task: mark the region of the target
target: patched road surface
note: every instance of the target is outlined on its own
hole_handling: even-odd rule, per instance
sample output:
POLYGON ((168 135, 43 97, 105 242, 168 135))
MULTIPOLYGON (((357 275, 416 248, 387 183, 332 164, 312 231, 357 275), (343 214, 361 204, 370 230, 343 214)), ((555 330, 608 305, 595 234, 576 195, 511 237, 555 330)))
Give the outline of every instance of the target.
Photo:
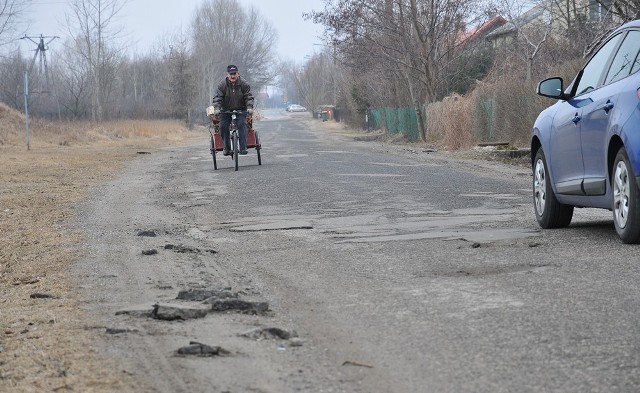
POLYGON ((620 244, 608 212, 578 210, 572 226, 564 230, 540 231, 531 210, 530 170, 496 163, 454 160, 440 152, 401 149, 376 142, 361 142, 327 129, 307 115, 273 111, 256 124, 263 143, 261 166, 253 150, 240 158, 240 169, 234 172, 233 161, 220 155, 215 171, 204 131, 201 144, 139 156, 117 179, 97 189, 88 203, 78 207, 78 228, 87 234, 86 255, 73 270, 82 293, 82 306, 98 320, 96 347, 120 361, 122 370, 139 380, 144 391, 165 392, 631 392, 640 390, 639 279, 637 248, 620 244))

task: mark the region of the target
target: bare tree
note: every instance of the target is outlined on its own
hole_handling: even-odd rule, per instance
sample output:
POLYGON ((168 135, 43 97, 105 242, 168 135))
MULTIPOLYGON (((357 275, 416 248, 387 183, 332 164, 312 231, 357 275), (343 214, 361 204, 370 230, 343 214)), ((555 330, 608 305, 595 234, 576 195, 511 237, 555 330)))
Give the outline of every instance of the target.
POLYGON ((537 72, 543 72, 547 68, 583 56, 609 32, 613 22, 611 15, 594 0, 588 1, 564 0, 538 0, 534 2, 523 0, 501 0, 498 6, 499 12, 509 20, 508 24, 502 27, 500 33, 510 40, 502 40, 506 45, 501 45, 503 61, 499 66, 504 69, 516 70, 519 62, 521 68, 526 70, 526 80, 530 81, 537 72))
MULTIPOLYGON (((608 33, 621 22, 625 20, 625 16, 615 13, 622 10, 618 1, 606 0, 593 0, 578 2, 574 0, 550 0, 545 3, 546 9, 554 15, 554 34, 565 38, 562 44, 565 48, 564 57, 577 57, 586 55, 593 46, 597 46, 608 33)), ((635 11, 625 8, 625 10, 635 11)))
POLYGON ((452 72, 451 63, 454 54, 457 36, 467 18, 471 15, 475 2, 467 0, 433 0, 429 1, 407 0, 326 0, 324 12, 313 11, 305 16, 325 26, 329 32, 330 43, 336 50, 338 58, 356 72, 376 68, 382 76, 375 82, 387 84, 388 97, 398 98, 390 105, 400 105, 408 100, 410 105, 416 109, 422 139, 426 138, 426 130, 422 113, 422 105, 436 100, 448 93, 448 75, 452 72))
POLYGON ((553 0, 547 0, 537 1, 533 7, 528 0, 500 0, 496 5, 496 12, 506 19, 507 23, 489 34, 491 40, 496 51, 496 56, 501 59, 494 66, 494 74, 501 75, 508 71, 524 70, 519 72, 526 81, 530 81, 534 72, 534 67, 545 47, 549 46, 549 41, 554 37, 559 38, 558 34, 554 34, 553 29, 557 27, 558 13, 553 11, 552 4, 553 0))
POLYGON ((27 62, 21 57, 20 52, 17 50, 11 55, 0 59, 0 100, 14 108, 19 109, 23 109, 24 105, 24 98, 23 94, 24 88, 24 71, 27 66, 27 62))
POLYGON ((607 10, 610 14, 618 16, 622 21, 628 21, 638 19, 640 19, 640 0, 596 0, 597 5, 607 10))
POLYGON ((123 59, 118 70, 119 87, 118 110, 121 116, 138 118, 169 117, 174 112, 170 100, 170 66, 169 62, 170 44, 166 43, 166 48, 158 48, 153 52, 140 56, 136 56, 132 59, 123 59))
POLYGON ((186 117, 190 122, 191 118, 191 110, 195 96, 195 82, 193 72, 193 65, 188 45, 188 37, 181 32, 173 38, 172 43, 169 47, 169 52, 165 57, 165 62, 168 66, 169 79, 168 90, 169 100, 172 110, 171 112, 174 117, 186 117))
POLYGON ((27 5, 27 0, 0 0, 0 46, 6 44, 14 39, 23 32, 18 31, 22 15, 27 5))
POLYGON ((58 85, 57 89, 60 103, 65 110, 65 114, 72 119, 81 119, 86 117, 90 111, 90 91, 91 87, 89 77, 87 70, 89 68, 84 57, 76 56, 72 45, 65 45, 60 60, 59 66, 54 69, 57 76, 58 85))
POLYGON ((84 59, 91 82, 91 104, 92 120, 97 121, 102 121, 105 114, 105 105, 110 94, 114 81, 113 74, 118 63, 122 48, 117 46, 120 32, 115 25, 117 15, 125 5, 125 0, 74 0, 71 6, 72 14, 66 16, 71 36, 75 37, 74 48, 76 53, 84 59))
POLYGON ((301 67, 295 68, 290 71, 291 77, 295 83, 297 96, 299 97, 307 108, 312 109, 324 104, 330 104, 335 105, 337 101, 339 70, 330 55, 326 51, 313 56, 301 67))
POLYGON ((244 10, 237 0, 206 0, 196 11, 192 22, 193 56, 197 67, 196 71, 200 81, 199 85, 205 89, 200 92, 198 99, 202 102, 211 102, 214 88, 224 76, 226 64, 234 64, 239 67, 241 75, 252 84, 252 89, 256 90, 275 79, 276 73, 273 46, 277 39, 277 33, 268 22, 263 19, 255 9, 244 10))

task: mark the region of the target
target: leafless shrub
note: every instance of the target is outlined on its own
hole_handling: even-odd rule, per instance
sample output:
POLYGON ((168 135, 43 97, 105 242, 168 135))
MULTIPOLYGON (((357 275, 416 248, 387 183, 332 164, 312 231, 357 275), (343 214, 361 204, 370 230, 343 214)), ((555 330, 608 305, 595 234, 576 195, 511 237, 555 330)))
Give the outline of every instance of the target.
MULTIPOLYGON (((478 82, 476 89, 468 96, 450 96, 439 102, 429 104, 426 108, 428 142, 453 150, 467 148, 480 142, 497 142, 508 143, 513 146, 526 147, 529 143, 530 132, 536 118, 542 110, 553 103, 554 101, 537 96, 535 92, 537 82, 527 81, 520 75, 511 75, 503 73, 498 77, 490 77, 488 82, 478 82)), ((548 72, 549 76, 559 75, 564 78, 566 87, 584 63, 584 59, 578 59, 564 63, 548 72)))

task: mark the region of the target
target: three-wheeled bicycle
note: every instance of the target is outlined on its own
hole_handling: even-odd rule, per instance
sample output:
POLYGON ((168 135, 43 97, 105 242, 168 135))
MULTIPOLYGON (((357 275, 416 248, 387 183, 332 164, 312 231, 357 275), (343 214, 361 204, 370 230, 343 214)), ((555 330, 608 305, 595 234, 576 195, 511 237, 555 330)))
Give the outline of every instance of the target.
MULTIPOLYGON (((207 115, 211 121, 209 125, 210 141, 210 151, 213 157, 214 169, 218 170, 216 152, 223 151, 224 146, 222 137, 219 126, 219 121, 214 114, 213 107, 207 107, 207 115)), ((237 123, 237 115, 247 115, 246 111, 235 110, 223 112, 231 115, 230 131, 231 153, 230 157, 234 160, 235 171, 238 171, 239 153, 239 133, 237 123)), ((253 121, 248 119, 247 124, 247 149, 255 148, 259 165, 261 165, 261 146, 258 133, 253 127, 253 121)))

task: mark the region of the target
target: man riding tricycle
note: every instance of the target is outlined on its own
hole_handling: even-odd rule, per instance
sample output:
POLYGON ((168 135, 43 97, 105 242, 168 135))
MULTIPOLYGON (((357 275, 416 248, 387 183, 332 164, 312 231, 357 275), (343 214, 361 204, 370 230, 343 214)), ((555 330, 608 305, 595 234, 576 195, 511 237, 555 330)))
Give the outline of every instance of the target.
POLYGON ((232 156, 235 162, 235 170, 238 170, 238 155, 246 155, 249 148, 256 148, 258 159, 258 164, 261 165, 259 136, 252 126, 252 118, 254 107, 254 100, 249 84, 241 79, 236 65, 228 65, 226 78, 219 84, 211 106, 207 108, 207 115, 212 123, 210 127, 211 141, 211 151, 214 162, 214 169, 217 169, 216 151, 222 151, 224 156, 232 156))

